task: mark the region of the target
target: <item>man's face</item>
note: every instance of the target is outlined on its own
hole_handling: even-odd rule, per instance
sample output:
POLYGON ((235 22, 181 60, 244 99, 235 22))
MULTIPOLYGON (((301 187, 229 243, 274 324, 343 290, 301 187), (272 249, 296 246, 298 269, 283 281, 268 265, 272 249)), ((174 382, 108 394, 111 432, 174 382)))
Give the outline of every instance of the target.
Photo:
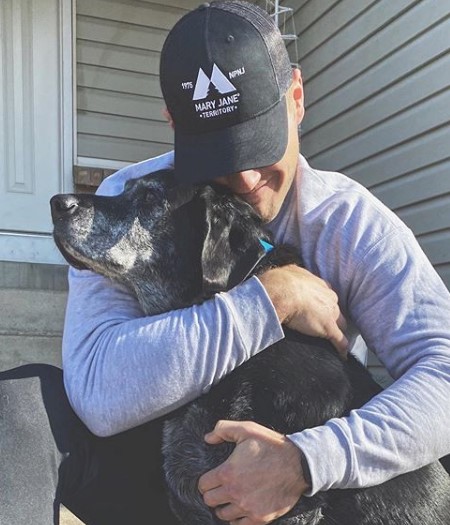
POLYGON ((287 94, 288 123, 289 127, 287 148, 283 157, 276 163, 270 166, 244 171, 214 179, 217 183, 227 187, 235 194, 250 204, 261 217, 267 222, 271 221, 279 212, 297 171, 299 150, 298 127, 303 117, 304 111, 301 78, 299 69, 293 71, 293 83, 287 94))

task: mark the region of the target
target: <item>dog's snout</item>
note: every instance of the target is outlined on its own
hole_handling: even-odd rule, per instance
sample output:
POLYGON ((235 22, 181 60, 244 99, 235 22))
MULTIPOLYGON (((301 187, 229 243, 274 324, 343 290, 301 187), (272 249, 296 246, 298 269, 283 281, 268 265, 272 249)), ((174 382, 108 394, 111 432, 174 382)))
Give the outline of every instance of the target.
POLYGON ((75 195, 69 194, 60 194, 52 197, 50 201, 51 211, 53 220, 55 220, 74 213, 78 207, 79 203, 78 199, 75 195))

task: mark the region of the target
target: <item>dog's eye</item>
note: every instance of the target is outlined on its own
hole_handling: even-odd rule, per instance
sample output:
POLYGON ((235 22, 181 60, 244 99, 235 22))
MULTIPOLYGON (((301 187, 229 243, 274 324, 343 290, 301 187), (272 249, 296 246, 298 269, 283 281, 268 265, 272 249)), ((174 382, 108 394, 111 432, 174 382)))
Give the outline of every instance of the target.
POLYGON ((153 193, 150 191, 146 191, 144 194, 143 198, 144 202, 149 203, 153 202, 155 197, 153 193))
POLYGON ((162 204, 162 198, 157 191, 151 190, 152 189, 147 189, 141 194, 140 199, 142 203, 145 207, 151 206, 153 208, 162 204))

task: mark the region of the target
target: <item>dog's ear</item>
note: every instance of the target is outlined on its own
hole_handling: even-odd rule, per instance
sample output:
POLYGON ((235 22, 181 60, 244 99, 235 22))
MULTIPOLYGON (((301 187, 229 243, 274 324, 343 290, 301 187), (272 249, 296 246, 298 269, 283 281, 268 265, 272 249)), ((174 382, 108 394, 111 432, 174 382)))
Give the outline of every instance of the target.
POLYGON ((210 296, 215 293, 231 289, 245 279, 257 263, 265 255, 265 250, 259 239, 267 236, 263 231, 260 221, 249 205, 229 195, 221 195, 208 188, 202 195, 205 207, 206 229, 201 258, 203 277, 203 296, 210 296))
POLYGON ((198 187, 191 185, 183 185, 178 182, 175 177, 175 173, 173 169, 164 169, 148 174, 142 177, 141 181, 146 182, 151 186, 152 182, 159 181, 164 190, 165 196, 172 209, 176 209, 191 201, 199 190, 198 187))

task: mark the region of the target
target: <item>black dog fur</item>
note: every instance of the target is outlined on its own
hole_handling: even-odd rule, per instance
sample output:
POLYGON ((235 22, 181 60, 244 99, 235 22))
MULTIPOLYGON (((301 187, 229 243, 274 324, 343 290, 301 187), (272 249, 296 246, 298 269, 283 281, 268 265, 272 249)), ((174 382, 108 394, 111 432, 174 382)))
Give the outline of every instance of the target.
MULTIPOLYGON (((227 192, 211 186, 187 187, 176 186, 171 172, 165 171, 127 182, 123 194, 115 197, 84 195, 58 195, 51 200, 55 241, 67 261, 77 268, 93 270, 128 286, 136 295, 145 313, 150 315, 202 302, 217 292, 227 290, 241 282, 250 273, 259 273, 269 268, 299 261, 288 247, 277 247, 266 256, 259 240, 272 241, 260 220, 249 206, 227 192)), ((361 406, 381 390, 368 373, 351 355, 347 361, 341 360, 328 342, 285 330, 286 338, 254 357, 231 373, 205 395, 167 417, 164 424, 163 440, 164 472, 171 506, 180 523, 193 525, 222 523, 203 502, 196 487, 200 475, 221 463, 233 451, 230 444, 212 446, 205 444, 202 436, 213 428, 218 419, 252 420, 285 434, 320 425, 331 418, 346 415, 350 410, 361 406)), ((333 490, 301 499, 292 511, 273 523, 280 525, 450 525, 450 478, 438 462, 414 472, 398 477, 379 486, 361 490, 333 490)), ((168 515, 157 523, 169 523, 171 519, 168 515)))

